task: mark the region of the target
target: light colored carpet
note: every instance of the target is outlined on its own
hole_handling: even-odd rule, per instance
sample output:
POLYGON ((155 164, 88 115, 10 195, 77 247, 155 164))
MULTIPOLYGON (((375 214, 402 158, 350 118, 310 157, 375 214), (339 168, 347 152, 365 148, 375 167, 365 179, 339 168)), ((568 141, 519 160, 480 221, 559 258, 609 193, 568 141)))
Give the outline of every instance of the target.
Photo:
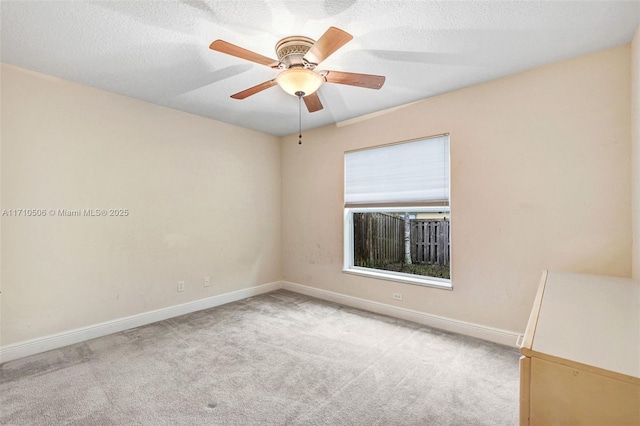
POLYGON ((518 417, 518 352, 514 349, 331 303, 284 290, 274 292, 6 363, 0 366, 0 424, 11 425, 416 425, 516 425, 518 417))

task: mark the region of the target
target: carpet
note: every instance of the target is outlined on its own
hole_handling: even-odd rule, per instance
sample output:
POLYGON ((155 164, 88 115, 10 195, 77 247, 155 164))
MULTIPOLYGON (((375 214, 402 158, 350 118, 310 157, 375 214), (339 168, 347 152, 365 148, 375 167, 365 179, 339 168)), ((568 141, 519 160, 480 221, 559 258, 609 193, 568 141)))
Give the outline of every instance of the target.
POLYGON ((401 320, 347 307, 284 290, 265 294, 2 364, 0 368, 0 425, 417 425, 514 425, 518 424, 519 352, 515 349, 401 320))

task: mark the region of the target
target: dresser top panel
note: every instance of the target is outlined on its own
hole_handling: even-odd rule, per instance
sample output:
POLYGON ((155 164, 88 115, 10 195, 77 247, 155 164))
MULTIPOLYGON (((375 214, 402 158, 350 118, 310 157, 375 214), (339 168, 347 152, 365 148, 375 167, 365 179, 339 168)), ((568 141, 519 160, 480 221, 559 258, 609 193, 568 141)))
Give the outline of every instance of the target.
POLYGON ((549 271, 547 277, 531 349, 536 352, 546 354, 638 378, 640 374, 640 283, 631 279, 549 271))

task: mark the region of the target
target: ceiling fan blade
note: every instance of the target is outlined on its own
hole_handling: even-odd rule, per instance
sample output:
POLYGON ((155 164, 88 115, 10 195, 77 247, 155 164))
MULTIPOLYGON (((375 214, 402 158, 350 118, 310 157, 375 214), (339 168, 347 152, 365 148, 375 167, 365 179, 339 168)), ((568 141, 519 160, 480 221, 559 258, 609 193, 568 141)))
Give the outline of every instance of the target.
POLYGON ((259 84, 250 88, 237 93, 231 96, 231 98, 237 99, 241 100, 271 87, 277 85, 276 79, 273 79, 259 84))
POLYGON ((318 96, 317 92, 311 94, 304 97, 303 98, 303 99, 308 110, 311 113, 318 111, 323 109, 323 106, 318 96))
POLYGON ((330 27, 315 43, 304 56, 304 60, 311 63, 318 64, 322 62, 337 50, 348 42, 353 39, 352 35, 342 30, 335 27, 330 27))
POLYGON ((327 71, 323 74, 327 82, 361 87, 373 89, 380 89, 383 85, 386 77, 382 76, 335 71, 327 71))
POLYGON ((213 50, 217 51, 243 59, 273 68, 277 68, 279 62, 275 60, 227 42, 222 40, 214 40, 209 47, 213 50))

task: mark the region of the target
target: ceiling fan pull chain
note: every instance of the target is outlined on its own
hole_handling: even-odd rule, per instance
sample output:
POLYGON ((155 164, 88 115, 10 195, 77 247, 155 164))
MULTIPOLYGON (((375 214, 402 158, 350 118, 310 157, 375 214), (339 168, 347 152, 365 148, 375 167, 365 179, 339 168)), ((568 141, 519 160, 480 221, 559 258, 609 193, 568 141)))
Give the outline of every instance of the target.
POLYGON ((295 93, 298 97, 299 101, 299 145, 301 145, 302 141, 301 118, 301 108, 302 98, 304 94, 304 92, 299 91, 295 93))

